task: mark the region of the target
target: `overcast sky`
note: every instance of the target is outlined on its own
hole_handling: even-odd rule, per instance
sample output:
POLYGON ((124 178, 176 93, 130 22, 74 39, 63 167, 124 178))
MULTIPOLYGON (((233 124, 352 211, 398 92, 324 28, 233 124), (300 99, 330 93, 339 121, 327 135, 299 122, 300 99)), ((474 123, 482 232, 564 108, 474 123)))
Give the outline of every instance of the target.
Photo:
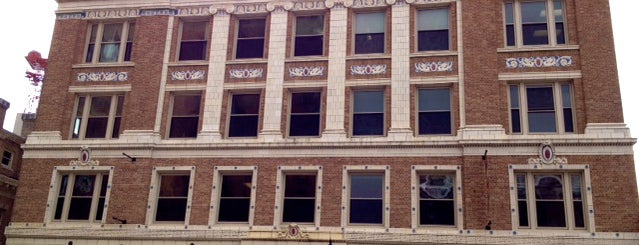
MULTIPOLYGON (((4 37, 0 46, 0 73, 3 77, 0 81, 0 97, 10 102, 11 106, 7 114, 4 125, 5 129, 12 131, 16 114, 24 111, 29 93, 32 89, 24 75, 29 66, 24 58, 30 50, 36 50, 42 53, 44 58, 48 56, 50 41, 55 17, 54 11, 57 7, 55 0, 21 0, 11 2, 11 7, 7 7, 0 16, 0 33, 4 33, 4 37)), ((639 1, 627 0, 610 0, 619 74, 623 99, 625 121, 631 129, 633 137, 637 137, 639 133, 639 112, 636 107, 639 103, 639 73, 635 71, 639 65, 636 56, 639 52, 639 47, 636 43, 637 33, 636 28, 636 11, 639 7, 639 1)), ((635 144, 635 165, 639 159, 639 146, 635 144)))

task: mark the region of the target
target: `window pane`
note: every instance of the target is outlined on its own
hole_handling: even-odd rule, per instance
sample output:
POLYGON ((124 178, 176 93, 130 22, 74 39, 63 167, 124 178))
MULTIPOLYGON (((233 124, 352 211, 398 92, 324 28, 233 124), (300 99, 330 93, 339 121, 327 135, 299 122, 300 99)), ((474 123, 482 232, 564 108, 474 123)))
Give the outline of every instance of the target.
POLYGON ((422 31, 427 30, 449 30, 449 9, 430 9, 428 10, 422 10, 418 12, 418 30, 422 31))
POLYGON ((316 175, 286 175, 285 180, 285 197, 315 197, 316 181, 316 175))
POLYGON ((253 137, 257 136, 259 119, 259 116, 231 116, 229 126, 229 137, 253 137))
POLYGON ((454 196, 454 191, 453 187, 454 183, 454 177, 451 175, 424 175, 419 177, 420 199, 448 199, 452 200, 454 196))
POLYGON ((293 93, 291 96, 291 113, 320 113, 321 93, 319 92, 310 92, 308 93, 293 93))
POLYGON ((170 199, 164 199, 160 198, 158 201, 156 213, 156 221, 184 221, 186 212, 187 200, 186 198, 170 199))
POLYGON ((173 116, 186 116, 199 115, 200 111, 201 95, 177 95, 173 97, 173 116))
POLYGON ((123 25, 122 23, 116 23, 112 24, 105 24, 103 28, 103 31, 102 42, 120 42, 122 33, 122 29, 123 25))
POLYGON ((111 96, 94 96, 96 97, 92 97, 91 104, 90 112, 90 116, 109 116, 110 107, 111 103, 111 96))
POLYGON ((323 55, 324 37, 322 36, 304 36, 300 37, 295 37, 295 56, 302 56, 319 55, 323 55))
POLYGON ((436 200, 420 200, 420 224, 425 225, 455 225, 455 214, 454 201, 450 200, 446 201, 436 200))
POLYGON ((260 94, 237 94, 232 96, 232 103, 231 114, 235 115, 242 114, 259 114, 260 100, 260 94))
POLYGON ((527 99, 528 107, 529 111, 546 110, 554 110, 554 106, 553 87, 527 87, 526 92, 527 90, 527 99))
POLYGON ((528 210, 527 201, 518 201, 518 210, 519 222, 519 226, 526 227, 530 226, 529 225, 528 210))
POLYGON ((199 122, 199 117, 175 117, 171 119, 171 125, 170 129, 169 138, 193 138, 197 137, 198 128, 199 122))
POLYGON ((383 191, 384 175, 351 175, 351 198, 383 198, 383 191))
POLYGON ((386 21, 385 20, 386 14, 383 12, 379 12, 375 13, 357 13, 355 16, 355 34, 380 33, 384 34, 385 30, 385 25, 386 21))
POLYGON ((351 199, 350 206, 349 223, 379 224, 383 223, 383 204, 382 200, 371 200, 351 199))
POLYGON ((419 112, 419 134, 450 134, 452 130, 451 114, 448 110, 447 112, 419 112))
POLYGON ((224 175, 222 178, 222 186, 221 197, 250 197, 252 185, 252 175, 224 175))
POLYGON ((324 19, 322 15, 318 15, 316 16, 300 16, 296 18, 296 36, 321 35, 323 35, 324 31, 324 19))
POLYGON ((98 221, 102 220, 104 209, 105 202, 105 198, 101 198, 103 197, 99 198, 98 197, 97 212, 96 210, 95 220, 99 220, 98 221))
POLYGON ((265 35, 265 19, 244 19, 239 21, 238 38, 264 37, 265 35))
POLYGON ((260 39, 248 39, 238 40, 236 54, 236 59, 249 58, 263 58, 264 52, 264 39, 262 38, 260 39))
POLYGON ((545 1, 532 1, 528 2, 521 2, 521 7, 522 23, 546 23, 547 19, 546 14, 546 6, 545 1))
POLYGON ((529 126, 529 131, 533 133, 553 132, 557 132, 555 114, 554 112, 528 112, 529 126))
POLYGON ((89 218, 91 208, 92 198, 90 197, 81 197, 79 198, 71 198, 70 206, 69 208, 68 219, 71 220, 88 220, 89 218))
POLYGON ((315 199, 284 199, 284 207, 282 219, 283 222, 292 222, 309 223, 314 222, 315 210, 315 199))
POLYGON ((537 221, 537 225, 540 227, 566 227, 565 215, 564 202, 552 201, 536 201, 537 221))
POLYGON ((119 53, 120 45, 119 43, 103 43, 101 47, 101 49, 99 61, 102 62, 117 62, 119 53))
POLYGON ((182 42, 180 48, 179 60, 203 60, 207 57, 206 56, 207 41, 190 41, 186 42, 182 42))
POLYGON ((383 53, 385 49, 384 44, 385 40, 384 33, 378 33, 376 34, 357 34, 355 37, 355 54, 383 53))
POLYGON ((378 112, 384 112, 384 91, 356 91, 353 96, 354 100, 354 113, 378 112))
POLYGON ((250 204, 250 199, 246 198, 236 199, 225 198, 221 198, 219 210, 218 221, 223 222, 248 222, 249 218, 250 204))
POLYGON ((445 50, 449 50, 449 32, 446 28, 446 30, 421 31, 418 32, 418 51, 428 51, 445 50))
POLYGON ((289 136, 319 136, 320 120, 320 114, 315 114, 313 115, 291 115, 290 117, 289 136))
POLYGON ((79 175, 75 177, 75 180, 73 188, 72 196, 77 197, 92 197, 93 195, 95 180, 96 176, 94 175, 79 175))
POLYGON ((553 6, 554 4, 554 14, 555 22, 556 34, 557 44, 565 44, 564 12, 563 9, 563 1, 557 0, 555 0, 553 6))
POLYGON ((190 175, 161 175, 160 187, 159 196, 162 197, 187 197, 188 195, 190 175))
POLYGON ((511 85, 510 87, 509 85, 510 97, 510 104, 511 108, 516 109, 520 108, 519 101, 519 86, 515 85, 511 85))
POLYGON ((384 113, 369 113, 367 114, 353 114, 353 124, 352 135, 384 135, 384 113))
POLYGON ((548 44, 548 29, 546 11, 546 6, 544 1, 540 1, 536 2, 521 2, 522 22, 523 41, 524 45, 533 45, 548 44))
POLYGON ((207 38, 206 39, 207 22, 184 22, 182 28, 182 33, 181 40, 183 41, 202 40, 206 40, 207 38))
POLYGON ((505 23, 510 25, 514 24, 513 6, 513 4, 511 3, 505 3, 505 23))
POLYGON ((450 111, 451 107, 450 90, 448 89, 420 89, 419 92, 419 111, 450 111))
POLYGON ((535 175, 535 195, 537 200, 563 200, 563 188, 562 179, 560 175, 535 175))

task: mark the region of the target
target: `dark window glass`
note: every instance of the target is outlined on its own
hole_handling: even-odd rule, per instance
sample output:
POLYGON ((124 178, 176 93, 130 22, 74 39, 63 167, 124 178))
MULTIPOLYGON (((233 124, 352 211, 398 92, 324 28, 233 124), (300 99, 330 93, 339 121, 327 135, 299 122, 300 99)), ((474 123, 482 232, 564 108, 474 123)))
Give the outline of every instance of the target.
POLYGON ((419 134, 451 134, 452 129, 451 106, 450 89, 447 88, 443 89, 423 89, 419 90, 419 134))
POLYGON ((553 89, 551 86, 543 87, 526 87, 528 110, 529 132, 557 132, 556 124, 553 89))
POLYGON ((88 119, 85 138, 105 138, 106 134, 108 121, 110 112, 112 96, 96 96, 91 98, 91 106, 88 119))
POLYGON ((135 28, 135 24, 133 23, 132 22, 129 26, 125 51, 124 61, 130 61, 131 59, 132 50, 133 46, 133 41, 135 28))
POLYGON ((286 175, 285 180, 284 207, 282 221, 285 222, 289 222, 310 223, 314 222, 315 210, 315 205, 316 175, 286 175))
POLYGON ((172 114, 169 137, 172 138, 192 138, 196 137, 198 131, 201 96, 199 95, 175 95, 173 98, 173 105, 172 114))
POLYGON ((68 215, 68 219, 73 220, 88 220, 91 209, 92 200, 95 186, 96 175, 76 175, 74 185, 72 191, 72 196, 70 202, 70 206, 68 215))
POLYGON ((295 49, 295 56, 323 55, 324 39, 324 19, 322 15, 317 15, 315 16, 300 16, 296 18, 295 49))
POLYGON ((320 118, 321 96, 321 92, 306 92, 304 93, 291 93, 291 109, 289 131, 290 136, 319 136, 320 118))
POLYGON ((91 28, 88 46, 87 49, 85 60, 85 62, 90 63, 93 61, 93 57, 95 49, 96 40, 98 29, 98 24, 92 24, 90 28, 91 28))
POLYGON ((534 2, 521 2, 522 27, 523 39, 523 45, 544 45, 548 44, 548 25, 546 15, 546 6, 545 1, 538 1, 534 2))
POLYGON ((102 220, 103 212, 106 199, 106 195, 108 183, 109 176, 107 175, 103 175, 100 187, 100 193, 98 197, 97 211, 96 212, 95 220, 102 220))
POLYGON ((583 201, 581 190, 582 190, 581 175, 571 175, 571 182, 573 205, 573 211, 575 227, 580 228, 584 228, 585 226, 584 218, 583 201))
POLYGON ((352 223, 379 224, 383 223, 383 204, 384 182, 384 175, 351 175, 350 180, 351 187, 350 194, 350 205, 349 222, 352 223))
POLYGON ((231 112, 229 126, 229 137, 253 137, 257 136, 258 130, 260 99, 260 94, 236 94, 232 96, 231 112))
POLYGON ((564 128, 565 132, 574 132, 573 115, 571 89, 570 85, 564 84, 565 85, 561 85, 562 95, 563 116, 564 118, 564 128))
POLYGON ((236 52, 236 59, 249 58, 263 58, 264 54, 265 30, 265 19, 244 19, 239 21, 238 35, 237 39, 236 52))
POLYGON ((160 187, 155 219, 157 221, 184 221, 186 212, 190 175, 161 175, 160 187))
POLYGON ((455 225, 454 188, 454 175, 423 175, 419 177, 420 209, 420 224, 425 225, 455 225))
POLYGON ((73 125, 73 129, 72 138, 79 138, 82 124, 81 125, 82 121, 83 110, 85 106, 85 97, 80 97, 79 96, 78 101, 76 108, 75 116, 73 125))
POLYGON ((117 102, 115 115, 114 119, 112 135, 111 137, 114 138, 119 138, 121 120, 122 116, 123 104, 124 96, 117 96, 117 102))
POLYGON ((252 184, 252 175, 222 175, 222 189, 220 197, 220 204, 218 217, 218 221, 223 222, 249 222, 250 199, 252 184))
POLYGON ((554 8, 555 27, 557 44, 564 44, 566 43, 565 38, 566 35, 564 25, 564 16, 563 5, 563 1, 559 0, 556 0, 553 2, 554 8))
POLYGON ((1 162, 2 164, 7 166, 10 165, 12 158, 12 153, 7 151, 3 151, 3 154, 1 162))
POLYGON ((526 183, 526 176, 524 175, 518 175, 516 176, 517 186, 517 193, 519 221, 519 226, 524 227, 528 227, 529 225, 528 208, 527 196, 526 183))
POLYGON ((384 53, 385 51, 385 33, 386 15, 382 12, 377 13, 358 13, 355 17, 355 54, 384 53))
POLYGON ((420 10, 418 13, 418 51, 424 51, 449 50, 449 9, 430 9, 428 10, 420 10))
POLYGON ((384 135, 384 91, 355 91, 353 97, 354 100, 353 105, 353 124, 352 135, 384 135))
POLYGON ((512 132, 515 133, 521 133, 520 105, 519 90, 519 86, 515 85, 511 85, 510 88, 510 94, 511 122, 512 132))
POLYGON ((537 225, 540 227, 566 227, 566 222, 564 204, 563 186, 562 175, 535 175, 535 193, 537 217, 537 225))
POLYGON ((202 60, 206 59, 206 52, 208 44, 207 39, 206 33, 208 22, 185 22, 182 26, 182 35, 181 39, 180 48, 179 60, 202 60))
POLYGON ((56 209, 55 208, 54 220, 60 220, 62 216, 62 214, 64 207, 64 201, 66 196, 66 192, 68 183, 69 175, 62 175, 61 178, 59 188, 59 192, 57 196, 56 209))
POLYGON ((506 3, 505 6, 505 13, 506 33, 506 45, 509 46, 515 46, 515 38, 514 21, 513 8, 513 4, 511 3, 506 3))

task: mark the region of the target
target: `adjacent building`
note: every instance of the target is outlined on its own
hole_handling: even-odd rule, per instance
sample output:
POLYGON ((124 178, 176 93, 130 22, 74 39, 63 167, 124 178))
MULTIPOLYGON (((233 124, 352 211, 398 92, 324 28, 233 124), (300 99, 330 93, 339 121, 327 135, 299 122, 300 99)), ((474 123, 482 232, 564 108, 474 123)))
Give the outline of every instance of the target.
POLYGON ((608 0, 294 0, 290 1, 152 0, 58 0, 57 17, 36 124, 23 147, 24 161, 11 225, 7 231, 9 244, 339 244, 540 244, 635 244, 639 242, 639 202, 632 147, 636 142, 623 121, 608 0))
POLYGON ((25 142, 24 138, 2 128, 7 111, 10 106, 9 102, 0 98, 0 151, 2 154, 0 161, 0 244, 4 244, 6 238, 4 234, 5 228, 10 222, 14 201, 19 180, 19 175, 21 164, 22 150, 20 146, 25 142))

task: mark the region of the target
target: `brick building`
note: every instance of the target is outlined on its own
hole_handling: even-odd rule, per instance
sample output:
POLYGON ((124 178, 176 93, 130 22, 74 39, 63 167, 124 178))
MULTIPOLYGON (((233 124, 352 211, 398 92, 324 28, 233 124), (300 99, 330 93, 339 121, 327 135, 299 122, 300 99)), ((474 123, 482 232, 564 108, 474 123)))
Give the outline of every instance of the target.
POLYGON ((22 149, 19 146, 25 142, 24 138, 2 128, 7 111, 10 106, 9 102, 1 98, 0 99, 0 153, 2 154, 0 160, 0 244, 4 244, 5 240, 4 230, 11 220, 11 216, 18 183, 19 175, 21 164, 22 149))
POLYGON ((535 243, 632 244, 639 242, 639 210, 632 147, 635 142, 623 120, 608 0, 333 0, 297 1, 137 0, 119 1, 57 0, 59 6, 36 126, 24 145, 24 165, 7 244, 291 244, 442 243, 465 244, 531 244, 535 243))

